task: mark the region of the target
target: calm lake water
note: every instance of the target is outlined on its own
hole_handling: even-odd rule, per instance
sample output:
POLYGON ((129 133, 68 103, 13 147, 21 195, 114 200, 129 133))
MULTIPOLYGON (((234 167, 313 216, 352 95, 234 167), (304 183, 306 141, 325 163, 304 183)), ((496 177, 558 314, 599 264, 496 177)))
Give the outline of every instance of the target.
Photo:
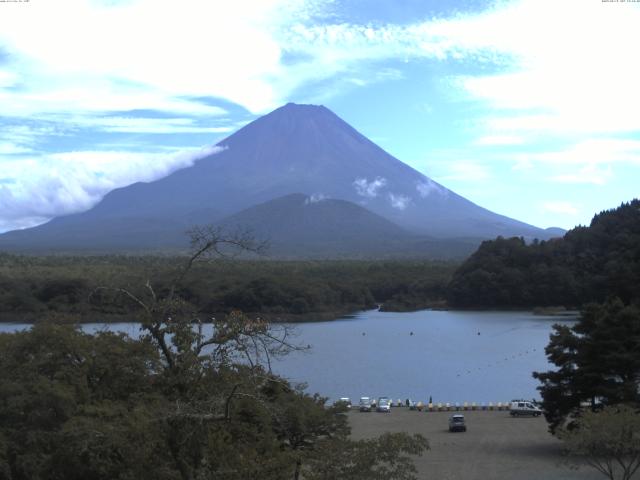
MULTIPOLYGON (((402 398, 427 401, 431 395, 434 402, 502 402, 517 398, 540 398, 535 387, 539 384, 531 376, 531 371, 543 371, 550 368, 544 353, 553 323, 570 323, 575 320, 554 317, 536 316, 528 312, 464 312, 427 310, 407 313, 367 311, 335 321, 297 324, 297 344, 311 346, 311 351, 294 353, 272 364, 275 371, 295 382, 307 382, 309 392, 318 392, 333 399, 348 395, 355 402, 360 396, 402 398)), ((90 332, 106 328, 125 332, 134 337, 139 334, 139 325, 135 323, 106 324, 87 324, 82 327, 90 332)), ((30 327, 24 324, 0 324, 0 331, 12 331, 30 327)))

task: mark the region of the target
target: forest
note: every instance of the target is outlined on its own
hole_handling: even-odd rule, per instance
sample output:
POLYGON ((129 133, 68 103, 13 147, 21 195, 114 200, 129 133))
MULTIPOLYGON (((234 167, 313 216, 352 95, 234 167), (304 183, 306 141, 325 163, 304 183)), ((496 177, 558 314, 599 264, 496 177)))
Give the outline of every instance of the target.
POLYGON ((636 199, 617 208, 597 214, 588 227, 580 226, 568 231, 563 238, 527 243, 521 238, 500 238, 483 242, 480 247, 455 273, 447 290, 447 300, 449 305, 455 308, 523 308, 553 306, 564 306, 570 308, 579 308, 588 302, 602 302, 610 297, 618 297, 626 304, 640 302, 640 201, 636 199))
MULTIPOLYGON (((640 302, 640 200, 634 200, 615 209, 596 214, 589 227, 578 226, 555 240, 526 242, 523 238, 502 238, 486 241, 463 263, 420 260, 350 260, 282 261, 233 258, 207 258, 193 265, 189 277, 180 283, 180 295, 200 312, 210 315, 224 315, 236 309, 274 321, 304 321, 333 319, 345 314, 378 306, 387 311, 404 311, 428 308, 508 308, 563 307, 577 309, 590 302, 601 302, 611 297, 618 297, 626 304, 640 302)), ((178 256, 31 256, 0 253, 0 321, 33 321, 53 319, 59 322, 118 321, 131 318, 139 306, 125 296, 114 294, 114 288, 137 288, 148 283, 160 293, 169 287, 186 258, 178 256)))
POLYGON ((576 452, 584 453, 580 428, 564 432, 566 423, 588 402, 618 416, 619 404, 638 406, 637 390, 640 282, 640 202, 636 200, 595 216, 590 226, 573 229, 562 239, 528 243, 520 238, 488 240, 464 264, 418 261, 351 261, 285 262, 208 258, 200 254, 216 244, 208 241, 192 257, 72 256, 36 257, 0 254, 0 305, 4 319, 39 321, 31 330, 0 336, 0 480, 97 478, 192 480, 197 478, 332 479, 417 479, 413 459, 429 450, 429 441, 420 435, 386 434, 367 440, 353 441, 342 406, 325 408, 325 398, 306 393, 303 385, 294 385, 270 372, 270 359, 305 347, 288 342, 287 323, 275 324, 269 320, 300 320, 331 318, 347 312, 383 304, 383 308, 399 310, 446 306, 496 308, 550 306, 584 307, 582 318, 572 327, 556 326, 545 353, 559 369, 536 373, 549 426, 560 438, 577 440, 576 452), (71 323, 125 319, 141 322, 141 338, 105 331, 90 336, 71 323), (212 335, 204 336, 201 323, 213 322, 212 335))
MULTIPOLYGON (((345 405, 325 408, 326 398, 306 393, 304 384, 293 384, 271 372, 271 360, 308 347, 294 343, 287 324, 274 325, 263 318, 250 318, 236 309, 222 318, 211 318, 214 327, 208 336, 201 328, 206 319, 194 304, 182 296, 186 282, 203 258, 223 244, 235 240, 209 233, 195 238, 193 253, 181 263, 171 281, 160 289, 151 285, 101 287, 100 292, 109 291, 136 304, 135 319, 141 323, 141 337, 134 339, 125 334, 103 331, 90 336, 77 326, 41 321, 31 329, 0 336, 0 480, 79 479, 141 479, 192 480, 207 478, 238 480, 250 478, 324 480, 337 478, 356 480, 394 479, 416 480, 413 458, 430 448, 424 436, 386 433, 371 439, 356 441, 350 439, 345 405)), ((242 242, 241 249, 251 251, 251 244, 242 242)))
MULTIPOLYGON (((332 319, 350 312, 372 308, 382 303, 386 310, 407 310, 443 306, 446 293, 446 287, 457 264, 447 262, 411 261, 267 261, 232 259, 206 259, 194 265, 189 275, 179 287, 181 297, 193 304, 198 311, 213 315, 227 314, 235 308, 249 314, 259 314, 271 320, 300 321, 332 319)), ((130 318, 139 306, 120 295, 113 295, 113 288, 137 288, 149 282, 158 291, 166 290, 185 261, 184 257, 124 256, 25 256, 0 254, 0 319, 7 321, 34 321, 48 319, 73 323, 91 321, 106 322, 130 318)))

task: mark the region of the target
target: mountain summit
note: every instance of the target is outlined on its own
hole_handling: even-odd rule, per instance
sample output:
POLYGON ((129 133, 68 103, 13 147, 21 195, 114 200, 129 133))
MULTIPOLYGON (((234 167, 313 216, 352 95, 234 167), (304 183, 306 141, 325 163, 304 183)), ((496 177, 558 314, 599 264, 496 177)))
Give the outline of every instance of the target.
POLYGON ((138 183, 112 191, 94 208, 86 212, 57 219, 39 227, 0 236, 0 248, 19 234, 23 248, 31 244, 59 248, 89 241, 99 233, 99 243, 130 244, 148 245, 149 241, 138 243, 142 239, 151 237, 155 246, 172 245, 189 224, 217 222, 250 207, 295 193, 302 193, 314 199, 336 199, 357 204, 415 234, 441 238, 464 237, 493 238, 499 235, 549 238, 549 234, 541 229, 488 211, 463 198, 398 160, 369 140, 325 107, 290 103, 250 123, 219 143, 222 151, 199 160, 192 166, 150 183, 138 183))

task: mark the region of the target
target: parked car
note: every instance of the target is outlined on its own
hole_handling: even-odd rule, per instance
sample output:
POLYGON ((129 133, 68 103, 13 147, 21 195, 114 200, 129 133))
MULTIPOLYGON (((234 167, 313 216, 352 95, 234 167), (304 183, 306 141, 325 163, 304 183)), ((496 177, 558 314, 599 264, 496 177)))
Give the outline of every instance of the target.
POLYGON ((377 406, 376 410, 379 412, 390 413, 391 409, 391 401, 386 397, 380 397, 377 402, 377 406))
POLYGON ((334 403, 336 404, 334 405, 344 405, 347 409, 351 409, 352 405, 352 403, 349 397, 342 397, 334 403))
POLYGON ((528 415, 536 417, 543 413, 541 409, 531 401, 519 400, 513 400, 510 405, 510 415, 515 417, 516 416, 528 416, 528 415))
POLYGON ((372 403, 370 398, 368 397, 361 397, 359 401, 359 411, 362 412, 371 412, 372 410, 372 403))
POLYGON ((449 419, 449 432, 466 432, 467 429, 465 421, 464 415, 460 414, 452 414, 449 419))
POLYGON ((580 404, 580 408, 583 409, 589 409, 595 412, 600 411, 604 408, 605 404, 603 403, 601 398, 595 398, 594 401, 581 401, 580 404))

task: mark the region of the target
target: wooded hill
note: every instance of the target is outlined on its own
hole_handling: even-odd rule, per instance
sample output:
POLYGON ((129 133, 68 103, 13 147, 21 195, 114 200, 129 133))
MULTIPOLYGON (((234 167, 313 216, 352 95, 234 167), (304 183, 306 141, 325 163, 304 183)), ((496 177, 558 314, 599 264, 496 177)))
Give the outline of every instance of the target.
POLYGON ((528 244, 521 238, 501 238, 483 242, 478 250, 456 271, 448 289, 448 302, 450 306, 468 308, 557 306, 578 307, 588 302, 601 302, 612 296, 618 297, 626 304, 640 302, 640 201, 636 199, 617 208, 596 215, 588 227, 580 226, 571 230, 562 238, 528 244))

